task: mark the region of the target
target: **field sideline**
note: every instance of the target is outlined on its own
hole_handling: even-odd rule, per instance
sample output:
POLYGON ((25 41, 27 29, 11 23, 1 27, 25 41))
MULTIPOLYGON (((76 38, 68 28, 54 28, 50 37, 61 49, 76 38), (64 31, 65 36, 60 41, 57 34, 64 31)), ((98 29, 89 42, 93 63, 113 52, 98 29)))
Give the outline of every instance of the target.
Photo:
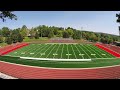
POLYGON ((116 57, 103 50, 91 44, 29 44, 31 45, 27 46, 24 47, 14 51, 6 55, 6 56, 25 57, 40 58, 58 59, 91 59, 106 58, 114 58, 116 57))

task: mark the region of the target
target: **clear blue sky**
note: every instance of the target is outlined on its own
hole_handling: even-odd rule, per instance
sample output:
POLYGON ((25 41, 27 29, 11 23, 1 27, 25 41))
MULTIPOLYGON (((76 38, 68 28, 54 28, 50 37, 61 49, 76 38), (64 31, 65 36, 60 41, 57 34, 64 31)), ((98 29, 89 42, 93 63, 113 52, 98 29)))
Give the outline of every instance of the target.
POLYGON ((8 28, 12 29, 24 26, 22 25, 26 25, 29 28, 34 27, 40 25, 57 26, 64 27, 64 28, 68 27, 72 27, 76 29, 81 29, 82 26, 84 28, 82 29, 89 31, 102 32, 112 34, 118 35, 118 25, 120 24, 116 23, 117 16, 116 18, 116 13, 119 13, 120 11, 14 11, 14 14, 16 14, 18 18, 18 20, 17 21, 13 20, 7 20, 6 22, 2 22, 2 20, 0 20, 0 28, 1 28, 5 26, 10 27, 8 28))

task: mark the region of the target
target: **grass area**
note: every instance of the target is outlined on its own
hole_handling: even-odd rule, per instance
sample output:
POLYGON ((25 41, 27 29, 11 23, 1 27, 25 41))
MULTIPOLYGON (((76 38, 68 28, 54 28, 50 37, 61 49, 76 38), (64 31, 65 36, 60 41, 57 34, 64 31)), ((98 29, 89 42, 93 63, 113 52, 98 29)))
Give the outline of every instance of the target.
POLYGON ((19 49, 14 51, 15 52, 12 52, 6 55, 12 56, 27 57, 40 58, 44 58, 59 59, 86 59, 101 58, 115 58, 114 56, 103 50, 102 50, 99 48, 91 44, 30 44, 30 45, 19 49))
POLYGON ((41 37, 38 39, 34 39, 36 38, 31 39, 28 37, 24 37, 26 38, 22 41, 25 42, 32 42, 30 43, 40 42, 40 43, 48 40, 48 37, 41 37))
POLYGON ((0 61, 4 61, 13 63, 26 65, 35 66, 45 67, 62 68, 85 68, 102 67, 106 66, 119 65, 120 63, 120 58, 116 58, 107 52, 91 44, 31 44, 28 46, 26 46, 8 54, 6 54, 11 56, 8 56, 0 56, 0 61), (53 58, 72 59, 91 59, 91 61, 54 61, 52 60, 53 58), (20 57, 27 57, 44 58, 51 58, 51 60, 36 60, 30 59, 32 60, 18 58, 20 57), (13 56, 15 56, 15 57, 12 57, 13 56))
POLYGON ((76 61, 78 62, 74 61, 68 61, 70 62, 64 61, 44 61, 40 60, 42 61, 30 60, 21 59, 18 57, 14 57, 4 56, 0 56, 0 61, 4 61, 13 63, 26 65, 35 66, 46 67, 61 68, 87 68, 100 67, 109 66, 116 65, 120 65, 120 59, 114 58, 116 59, 94 59, 90 62, 86 62, 76 61))

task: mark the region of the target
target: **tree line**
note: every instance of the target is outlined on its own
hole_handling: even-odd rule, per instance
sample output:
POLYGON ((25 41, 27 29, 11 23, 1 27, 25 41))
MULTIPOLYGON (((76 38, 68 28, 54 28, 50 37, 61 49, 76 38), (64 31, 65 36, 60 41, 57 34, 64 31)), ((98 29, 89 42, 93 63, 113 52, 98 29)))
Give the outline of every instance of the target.
POLYGON ((98 42, 107 43, 109 44, 119 40, 119 37, 118 36, 104 33, 91 32, 83 30, 79 30, 69 27, 65 28, 61 27, 49 26, 44 25, 40 25, 36 27, 32 27, 31 29, 28 29, 26 25, 24 25, 20 28, 14 29, 9 29, 8 27, 4 27, 1 29, 0 30, 0 43, 4 42, 8 44, 10 44, 18 42, 22 42, 25 37, 29 37, 31 39, 36 38, 34 39, 39 39, 41 37, 46 37, 51 38, 55 37, 70 38, 70 37, 74 39, 79 39, 77 40, 83 39, 87 40, 91 42, 98 42))

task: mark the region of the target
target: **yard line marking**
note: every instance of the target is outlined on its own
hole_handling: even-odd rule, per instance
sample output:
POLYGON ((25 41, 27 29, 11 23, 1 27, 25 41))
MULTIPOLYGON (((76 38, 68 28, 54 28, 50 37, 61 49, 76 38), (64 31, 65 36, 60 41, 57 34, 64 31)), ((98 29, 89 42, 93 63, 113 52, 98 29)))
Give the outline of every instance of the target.
POLYGON ((59 55, 57 54, 56 54, 60 46, 60 43, 53 57, 54 59, 55 55, 59 55))
POLYGON ((33 46, 36 48, 32 50, 32 52, 36 52, 38 49, 39 48, 44 45, 40 44, 42 45, 36 44, 36 46, 33 46))
MULTIPOLYGON (((90 47, 93 48, 95 50, 101 55, 102 52, 98 49, 100 48, 95 48, 95 46, 90 47)), ((108 57, 106 56, 105 56, 106 58, 108 57)), ((104 58, 103 56, 102 58, 104 58)))
MULTIPOLYGON (((21 55, 22 52, 27 49, 27 51, 30 47, 29 45, 28 47, 24 47, 20 49, 17 50, 18 53, 15 55, 17 56, 21 55)), ((9 54, 9 55, 14 56, 13 52, 12 52, 10 53, 9 54)))
MULTIPOLYGON (((82 46, 84 47, 92 54, 91 50, 90 52, 86 45, 82 46)), ((93 56, 97 58, 95 55, 93 56)))
MULTIPOLYGON (((38 50, 44 46, 41 44, 39 47, 38 43, 36 47, 35 46, 31 46, 35 48, 34 49, 30 49, 32 50, 28 52, 32 53, 34 52, 35 54, 37 51, 38 50), (41 45, 42 47, 40 47, 41 45)), ((36 54, 33 55, 33 53, 32 55, 32 57, 36 56, 36 54)), ((31 58, 31 55, 30 56, 31 58)))
POLYGON ((102 53, 106 53, 107 54, 106 57, 108 57, 108 56, 112 58, 114 56, 112 56, 107 52, 101 49, 96 46, 93 47, 100 49, 98 50, 102 52, 102 53))
POLYGON ((24 52, 20 54, 25 54, 25 52, 24 52))
POLYGON ((59 55, 55 53, 54 53, 53 55, 59 55))
MULTIPOLYGON (((82 54, 81 53, 77 47, 76 46, 75 44, 75 46, 77 49, 80 54, 78 55, 82 54)), ((83 54, 82 57, 84 60, 83 54)))
MULTIPOLYGON (((52 48, 50 47, 54 45, 49 46, 47 49, 46 49, 44 53, 50 49, 48 48, 52 48)), ((39 58, 42 56, 41 54, 39 58)))
MULTIPOLYGON (((26 50, 22 50, 28 53, 29 52, 34 51, 32 50, 37 49, 31 45, 30 45, 29 49, 25 51, 26 50)), ((28 54, 27 55, 25 54, 24 56, 29 57, 27 56, 31 56, 28 54)), ((23 56, 23 55, 22 55, 22 56, 23 56)))
MULTIPOLYGON (((67 44, 67 46, 67 51, 69 55, 68 46, 67 44)), ((68 54, 68 58, 69 60, 69 56, 68 54)))
POLYGON ((45 55, 45 53, 40 53, 40 55, 45 55))
POLYGON ((40 53, 40 55, 42 50, 49 46, 49 45, 42 45, 42 47, 37 50, 36 50, 37 53, 33 56, 36 57, 40 53), (41 51, 39 52, 39 50, 41 51), (42 48, 42 49, 41 49, 42 48), (40 49, 41 49, 41 50, 40 49), (37 52, 38 51, 38 52, 37 52))
POLYGON ((51 50, 46 57, 46 59, 53 50, 56 46, 58 44, 55 44, 51 50))
POLYGON ((105 57, 103 57, 97 52, 95 52, 97 50, 94 51, 91 46, 87 45, 88 49, 89 48, 97 54, 98 55, 103 58, 105 57))
POLYGON ((61 59, 62 57, 64 45, 63 43, 63 45, 61 55, 61 59))
POLYGON ((85 54, 78 54, 82 56, 85 54))
POLYGON ((71 45, 72 49, 76 59, 77 59, 76 55, 72 46, 72 43, 71 45))
POLYGON ((95 54, 90 54, 93 55, 97 55, 95 54))
POLYGON ((71 54, 65 54, 69 56, 69 55, 73 55, 71 54))
POLYGON ((105 55, 107 54, 103 54, 101 55, 105 55))
MULTIPOLYGON (((85 49, 81 48, 78 44, 78 47, 84 51, 89 58, 92 58, 83 50, 85 49)), ((82 44, 81 46, 83 47, 82 44)))

